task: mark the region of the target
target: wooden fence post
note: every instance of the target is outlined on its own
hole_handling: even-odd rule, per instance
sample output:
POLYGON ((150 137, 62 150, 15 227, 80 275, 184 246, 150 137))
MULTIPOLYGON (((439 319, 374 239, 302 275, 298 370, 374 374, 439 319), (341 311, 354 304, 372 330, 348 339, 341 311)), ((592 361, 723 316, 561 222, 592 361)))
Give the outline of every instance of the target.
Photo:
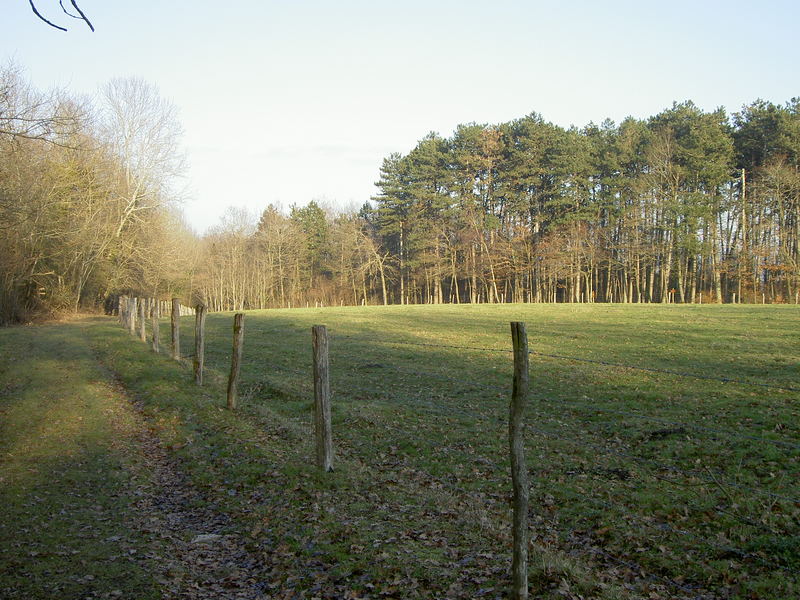
POLYGON ((118 319, 120 324, 125 328, 127 327, 126 317, 127 303, 127 296, 121 295, 119 299, 119 304, 118 319))
POLYGON ((180 327, 179 323, 180 315, 180 301, 177 297, 172 299, 171 322, 172 359, 180 361, 180 327))
POLYGON ((333 451, 331 421, 328 345, 328 340, 326 327, 322 325, 316 325, 312 327, 313 371, 315 401, 314 406, 314 420, 317 466, 324 471, 328 472, 333 470, 333 451))
POLYGON ((146 306, 145 299, 143 298, 139 300, 138 311, 138 317, 139 337, 142 342, 146 343, 146 306))
POLYGON ((128 325, 130 334, 133 335, 135 334, 136 321, 137 311, 137 297, 129 298, 128 325))
POLYGON ((527 517, 529 497, 528 471, 524 456, 523 423, 523 414, 527 400, 529 380, 529 361, 527 337, 524 322, 512 322, 511 326, 514 360, 513 390, 509 413, 509 440, 513 494, 513 539, 512 584, 511 599, 516 600, 526 600, 528 596, 528 558, 527 554, 528 536, 528 521, 527 517))
POLYGON ((152 348, 154 352, 159 353, 159 345, 160 337, 159 328, 160 306, 160 301, 155 301, 151 307, 152 331, 152 348))
POLYGON ((244 330, 243 325, 244 313, 237 313, 234 315, 233 336, 233 351, 231 365, 231 369, 228 382, 227 395, 227 407, 232 410, 236 409, 237 399, 237 387, 240 370, 244 330))
POLYGON ((203 379, 204 357, 204 336, 206 313, 206 307, 199 303, 196 308, 195 317, 195 345, 194 368, 195 381, 197 385, 202 385, 203 379))

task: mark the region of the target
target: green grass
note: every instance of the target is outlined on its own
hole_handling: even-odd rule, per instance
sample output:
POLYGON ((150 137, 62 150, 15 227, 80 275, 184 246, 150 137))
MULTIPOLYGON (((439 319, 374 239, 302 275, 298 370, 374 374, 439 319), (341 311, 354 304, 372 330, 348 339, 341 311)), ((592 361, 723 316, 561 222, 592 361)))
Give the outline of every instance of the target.
MULTIPOLYGON (((274 414, 300 431, 310 429, 310 325, 323 322, 330 330, 336 446, 347 473, 363 468, 365 479, 384 480, 391 506, 413 506, 431 489, 471 517, 447 528, 446 539, 503 555, 508 533, 504 522, 507 506, 506 414, 511 380, 509 320, 526 321, 532 351, 776 386, 800 387, 800 311, 795 307, 598 305, 594 306, 471 306, 358 308, 248 313, 241 390, 250 411, 274 414)), ((649 573, 746 596, 777 585, 786 595, 797 593, 796 582, 785 575, 798 567, 798 503, 780 498, 800 499, 798 448, 771 444, 768 440, 800 444, 797 392, 537 356, 533 356, 528 456, 534 478, 532 515, 546 551, 569 555, 592 544, 615 557, 640 564, 649 573)), ((208 364, 224 374, 229 357, 230 315, 210 316, 208 364)), ((441 520, 426 521, 426 509, 419 508, 408 522, 441 530, 441 520)), ((591 566, 621 566, 585 552, 579 560, 591 566)), ((448 561, 430 558, 445 573, 448 561)), ((596 583, 603 583, 602 571, 596 568, 596 583)))
POLYGON ((149 548, 145 540, 131 534, 125 518, 130 515, 131 494, 142 473, 131 452, 121 446, 120 432, 131 425, 132 416, 126 402, 107 384, 87 346, 83 345, 75 324, 0 329, 0 597, 28 599, 47 598, 89 598, 96 593, 125 592, 126 597, 159 598, 154 580, 136 557, 149 548))
MULTIPOLYGON (((87 331, 91 346, 143 406, 150 423, 215 506, 237 518, 234 527, 248 534, 252 549, 265 557, 259 576, 269 589, 302 596, 343 597, 347 589, 368 596, 502 598, 509 583, 510 513, 506 423, 512 373, 509 320, 526 321, 531 351, 783 387, 800 387, 800 311, 794 306, 484 305, 480 306, 386 307, 260 311, 247 313, 239 411, 224 410, 224 388, 231 352, 232 313, 207 316, 207 386, 194 387, 189 367, 154 354, 107 319, 94 319, 87 331), (336 472, 327 475, 314 469, 311 433, 311 324, 327 324, 330 337, 336 472)), ((527 417, 527 457, 531 472, 531 584, 533 597, 696 597, 700 588, 727 598, 800 597, 796 572, 800 571, 800 392, 535 355, 531 358, 531 396, 527 417)), ((192 346, 192 317, 182 319, 184 353, 192 346)), ((168 347, 168 328, 162 324, 161 348, 168 347)))

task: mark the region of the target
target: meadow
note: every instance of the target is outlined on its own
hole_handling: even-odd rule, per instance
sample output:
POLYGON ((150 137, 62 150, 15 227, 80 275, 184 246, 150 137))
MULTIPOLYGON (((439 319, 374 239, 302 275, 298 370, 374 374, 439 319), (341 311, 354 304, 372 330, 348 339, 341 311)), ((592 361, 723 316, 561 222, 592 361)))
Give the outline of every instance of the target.
MULTIPOLYGON (((363 307, 252 311, 245 316, 244 354, 237 412, 225 410, 224 390, 231 353, 232 313, 210 314, 206 323, 206 384, 200 389, 193 383, 189 359, 180 364, 168 359, 168 327, 162 322, 160 356, 106 317, 57 326, 84 342, 100 365, 139 404, 142 416, 210 506, 233 517, 228 527, 244 535, 251 550, 261 558, 255 584, 268 597, 503 598, 510 582, 510 486, 507 427, 512 368, 510 321, 526 322, 531 354, 531 389, 526 416, 526 449, 531 478, 531 595, 543 598, 800 598, 800 310, 795 306, 709 305, 464 305, 454 306, 363 307), (329 328, 335 471, 323 474, 313 466, 311 350, 310 327, 322 323, 329 328)), ((0 331, 0 375, 9 378, 8 350, 15 336, 30 335, 32 328, 0 331)), ((6 413, 20 410, 20 386, 5 384, 1 406, 6 413)), ((193 317, 182 318, 183 357, 191 355, 193 317)), ((14 481, 13 461, 5 460, 6 478, 14 481)), ((17 493, 23 500, 32 492, 21 483, 17 493)), ((26 518, 17 498, 17 520, 26 518)))

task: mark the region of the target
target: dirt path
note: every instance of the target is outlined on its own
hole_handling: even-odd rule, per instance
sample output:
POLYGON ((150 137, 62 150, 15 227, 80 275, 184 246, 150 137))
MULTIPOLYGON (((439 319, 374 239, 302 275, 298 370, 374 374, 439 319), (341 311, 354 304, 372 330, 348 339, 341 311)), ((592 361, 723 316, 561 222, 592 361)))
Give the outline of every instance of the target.
POLYGON ((133 493, 137 499, 131 508, 133 521, 130 526, 133 531, 152 542, 153 552, 140 558, 157 568, 156 579, 162 587, 164 598, 242 600, 269 598, 263 591, 263 584, 255 574, 262 570, 257 556, 248 550, 244 539, 230 531, 230 517, 218 512, 203 494, 188 483, 179 466, 161 446, 145 416, 123 387, 103 364, 100 358, 96 357, 107 386, 115 400, 114 405, 107 413, 114 428, 119 434, 119 450, 137 453, 136 462, 143 466, 138 478, 146 483, 137 486, 133 493), (118 411, 128 412, 122 420, 118 411))

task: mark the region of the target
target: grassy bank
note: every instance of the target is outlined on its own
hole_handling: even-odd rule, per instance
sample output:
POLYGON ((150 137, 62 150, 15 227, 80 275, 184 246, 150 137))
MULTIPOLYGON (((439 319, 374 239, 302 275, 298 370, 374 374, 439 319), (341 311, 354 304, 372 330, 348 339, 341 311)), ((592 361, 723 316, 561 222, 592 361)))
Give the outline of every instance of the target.
POLYGON ((126 435, 133 428, 135 419, 126 400, 111 386, 99 368, 76 323, 54 325, 0 329, 0 540, 0 595, 4 598, 112 598, 115 592, 125 592, 126 597, 159 598, 157 585, 139 558, 152 548, 147 541, 131 533, 127 523, 135 489, 146 484, 146 474, 126 435))

